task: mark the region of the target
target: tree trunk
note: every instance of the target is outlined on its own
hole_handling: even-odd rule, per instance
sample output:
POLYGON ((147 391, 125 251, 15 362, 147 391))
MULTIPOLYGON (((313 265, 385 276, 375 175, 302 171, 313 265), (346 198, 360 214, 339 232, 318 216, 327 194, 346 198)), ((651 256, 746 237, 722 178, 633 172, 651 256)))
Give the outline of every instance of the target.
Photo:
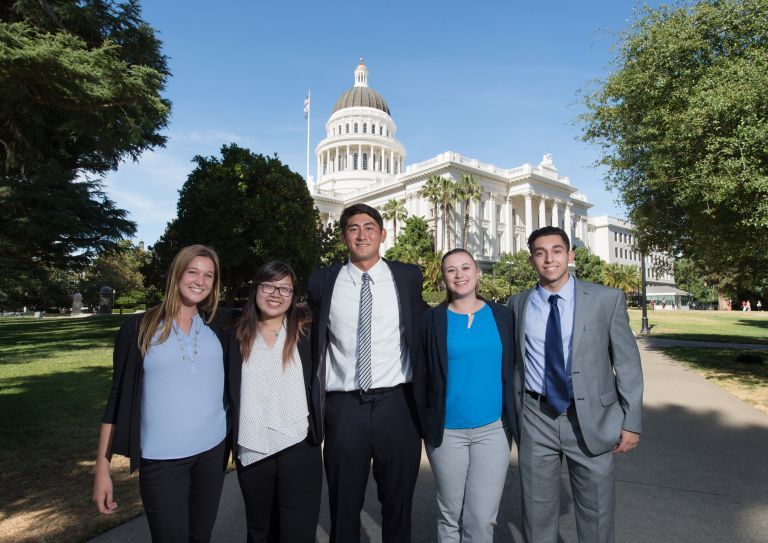
POLYGON ((732 309, 731 305, 731 301, 724 296, 724 292, 722 287, 717 286, 718 304, 718 310, 728 311, 732 309))
POLYGON ((469 200, 465 200, 464 205, 465 214, 463 228, 462 236, 462 240, 463 248, 467 249, 467 238, 469 226, 469 219, 470 221, 469 212, 469 207, 470 203, 469 200))

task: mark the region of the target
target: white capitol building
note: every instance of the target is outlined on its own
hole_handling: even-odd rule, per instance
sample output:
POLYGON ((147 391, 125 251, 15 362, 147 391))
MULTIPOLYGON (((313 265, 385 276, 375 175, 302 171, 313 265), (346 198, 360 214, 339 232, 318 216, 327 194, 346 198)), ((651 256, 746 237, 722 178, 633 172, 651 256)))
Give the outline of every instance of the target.
MULTIPOLYGON (((457 181, 464 175, 472 175, 482 188, 481 201, 470 203, 468 237, 465 245, 485 270, 498 260, 501 253, 527 249, 526 239, 533 230, 546 225, 558 225, 567 231, 574 247, 586 246, 605 261, 640 265, 640 256, 633 248, 634 233, 629 223, 605 216, 589 219, 588 211, 592 206, 585 195, 570 183, 569 178, 560 175, 550 155, 546 153, 538 165, 526 164, 511 168, 502 168, 449 150, 421 163, 406 164, 406 147, 396 138, 397 126, 383 97, 368 85, 368 71, 362 59, 354 72, 354 86, 343 93, 337 101, 325 126, 325 137, 316 147, 316 178, 311 189, 315 204, 323 221, 336 221, 344 208, 355 203, 364 203, 380 209, 391 199, 403 201, 409 216, 423 216, 438 233, 442 233, 444 219, 440 211, 434 216, 433 206, 421 193, 428 179, 433 176, 447 177, 457 181)), ((461 245, 465 211, 461 202, 454 206, 449 222, 451 247, 444 247, 442 235, 437 235, 437 249, 442 251, 461 245)), ((653 271, 653 260, 648 257, 649 283, 674 285, 673 277, 653 271)), ((389 230, 383 251, 395 243, 391 222, 385 225, 389 230)))

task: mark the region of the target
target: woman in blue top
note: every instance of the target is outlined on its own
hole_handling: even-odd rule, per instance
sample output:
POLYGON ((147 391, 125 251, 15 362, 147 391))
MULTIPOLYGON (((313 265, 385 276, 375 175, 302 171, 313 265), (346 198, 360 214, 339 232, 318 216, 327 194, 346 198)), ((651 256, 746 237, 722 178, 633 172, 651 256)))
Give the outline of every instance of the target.
POLYGON ((514 419, 511 384, 513 352, 512 313, 505 307, 479 298, 476 293, 479 271, 473 257, 465 249, 453 249, 443 257, 441 267, 447 294, 446 302, 425 313, 422 322, 422 345, 424 358, 414 376, 428 456, 435 479, 439 512, 438 539, 441 543, 466 541, 491 543, 508 466, 511 440, 506 421, 514 419))
POLYGON ((212 249, 201 245, 193 245, 182 249, 173 260, 168 276, 165 298, 160 305, 127 320, 120 329, 115 344, 113 382, 104 415, 96 460, 93 498, 101 514, 112 514, 116 509, 110 472, 110 462, 113 453, 130 457, 130 471, 140 468, 139 487, 153 542, 206 542, 210 540, 222 488, 227 452, 226 442, 227 430, 222 318, 217 312, 220 283, 218 257, 212 249))

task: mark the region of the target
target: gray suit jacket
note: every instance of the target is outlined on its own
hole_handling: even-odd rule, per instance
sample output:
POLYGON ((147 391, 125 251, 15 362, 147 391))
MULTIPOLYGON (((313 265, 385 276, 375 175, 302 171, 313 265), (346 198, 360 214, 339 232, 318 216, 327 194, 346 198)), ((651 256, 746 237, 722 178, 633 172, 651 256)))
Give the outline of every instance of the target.
MULTIPOLYGON (((612 449, 619 439, 622 428, 640 434, 643 379, 639 353, 635 339, 629 325, 624 295, 620 290, 576 280, 571 373, 576 414, 586 446, 592 454, 600 454, 612 449)), ((525 317, 527 303, 533 288, 510 298, 507 303, 513 313, 516 331, 514 394, 517 410, 517 423, 511 429, 519 444, 525 377, 525 317)))

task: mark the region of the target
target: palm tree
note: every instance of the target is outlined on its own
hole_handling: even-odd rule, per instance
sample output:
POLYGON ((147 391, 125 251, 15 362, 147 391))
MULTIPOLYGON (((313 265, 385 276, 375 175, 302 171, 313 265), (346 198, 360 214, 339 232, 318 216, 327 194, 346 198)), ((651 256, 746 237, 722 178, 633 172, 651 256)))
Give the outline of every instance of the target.
POLYGON ((454 206, 458 200, 456 191, 457 185, 450 177, 440 177, 441 183, 441 192, 443 212, 443 231, 444 251, 450 250, 451 241, 450 240, 450 226, 451 222, 450 218, 450 214, 454 206))
POLYGON ((393 220, 394 234, 393 243, 397 238, 397 221, 403 221, 407 218, 408 214, 407 210, 404 204, 405 200, 397 200, 393 198, 386 202, 382 210, 382 215, 385 220, 393 220))
POLYGON ((462 175, 461 180, 457 183, 456 190, 456 194, 458 201, 462 202, 465 212, 462 233, 462 247, 467 248, 467 237, 470 223, 469 210, 469 206, 472 201, 479 202, 482 194, 482 188, 478 182, 474 179, 473 175, 462 175))
POLYGON ((640 282, 638 270, 635 266, 613 263, 605 265, 603 273, 604 277, 604 285, 622 290, 626 296, 638 291, 640 287, 640 282))
POLYGON ((441 177, 432 175, 426 182, 421 192, 421 196, 433 205, 433 212, 434 224, 433 229, 434 243, 435 251, 437 248, 437 230, 438 208, 442 200, 441 189, 441 177))

